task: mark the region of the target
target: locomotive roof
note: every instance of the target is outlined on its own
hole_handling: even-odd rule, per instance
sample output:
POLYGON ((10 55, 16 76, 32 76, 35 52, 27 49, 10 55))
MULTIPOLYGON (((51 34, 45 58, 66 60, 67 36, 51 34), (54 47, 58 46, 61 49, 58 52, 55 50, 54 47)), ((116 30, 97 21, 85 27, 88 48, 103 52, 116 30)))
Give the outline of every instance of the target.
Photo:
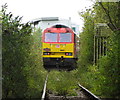
POLYGON ((69 27, 64 25, 58 24, 51 27, 54 28, 69 28, 69 27))
POLYGON ((44 32, 52 32, 50 33, 55 32, 59 32, 57 33, 61 32, 65 33, 70 32, 75 34, 72 29, 67 26, 59 24, 57 24, 53 26, 44 30, 44 32), (59 29, 58 30, 58 28, 59 28, 59 29))

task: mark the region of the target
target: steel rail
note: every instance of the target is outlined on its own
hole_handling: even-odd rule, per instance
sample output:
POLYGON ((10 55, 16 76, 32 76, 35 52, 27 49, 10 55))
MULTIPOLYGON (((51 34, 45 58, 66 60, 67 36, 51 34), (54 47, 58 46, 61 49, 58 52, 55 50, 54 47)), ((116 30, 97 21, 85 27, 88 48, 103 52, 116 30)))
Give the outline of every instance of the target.
POLYGON ((48 73, 45 80, 43 92, 41 100, 44 100, 45 98, 46 90, 48 77, 48 73))
POLYGON ((100 98, 95 95, 87 89, 78 83, 78 86, 84 90, 90 95, 96 99, 94 100, 102 100, 100 98))

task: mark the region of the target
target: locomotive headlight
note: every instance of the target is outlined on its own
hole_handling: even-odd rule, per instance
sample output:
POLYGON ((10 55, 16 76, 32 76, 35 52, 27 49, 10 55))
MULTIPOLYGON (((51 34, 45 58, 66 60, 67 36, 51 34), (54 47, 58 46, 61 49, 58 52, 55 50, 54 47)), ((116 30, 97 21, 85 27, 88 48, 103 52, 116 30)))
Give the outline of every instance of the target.
POLYGON ((72 56, 72 53, 65 53, 66 56, 72 56))
POLYGON ((49 52, 44 52, 43 55, 51 55, 51 53, 49 52))

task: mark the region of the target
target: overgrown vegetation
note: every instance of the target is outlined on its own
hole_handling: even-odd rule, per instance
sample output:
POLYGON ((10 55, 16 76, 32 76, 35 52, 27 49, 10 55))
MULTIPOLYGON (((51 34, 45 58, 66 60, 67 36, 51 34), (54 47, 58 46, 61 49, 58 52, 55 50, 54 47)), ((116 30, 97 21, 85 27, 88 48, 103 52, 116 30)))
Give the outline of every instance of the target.
POLYGON ((75 70, 71 72, 62 71, 58 72, 60 71, 51 71, 48 78, 49 82, 48 80, 48 85, 49 93, 52 89, 52 93, 54 93, 55 95, 59 95, 62 96, 60 95, 67 96, 77 96, 77 94, 75 90, 75 89, 79 87, 77 87, 77 83, 78 81, 76 79, 75 74, 77 70, 75 70))
POLYGON ((3 98, 37 98, 41 97, 41 93, 43 85, 44 77, 44 73, 46 72, 42 69, 41 56, 40 51, 40 30, 37 31, 32 34, 32 29, 30 23, 21 24, 21 20, 22 18, 18 16, 14 18, 12 13, 6 13, 7 7, 6 3, 2 8, 3 17, 2 24, 2 63, 3 61, 2 70, 2 75, 3 79, 2 84, 2 92, 3 98), (41 68, 42 70, 42 72, 41 73, 41 68))
POLYGON ((98 2, 94 4, 93 9, 90 9, 85 12, 81 13, 81 15, 84 19, 85 24, 84 29, 80 36, 80 42, 82 46, 81 45, 80 54, 80 59, 78 63, 80 63, 79 69, 78 73, 80 74, 82 84, 92 91, 94 93, 102 97, 109 98, 120 98, 119 96, 120 92, 119 86, 120 82, 120 40, 120 32, 119 28, 120 24, 120 2, 98 2), (93 54, 94 50, 93 47, 94 47, 93 43, 94 39, 94 35, 97 33, 93 29, 96 23, 106 23, 111 30, 110 32, 106 32, 110 30, 105 30, 101 31, 104 33, 108 33, 109 38, 107 40, 107 50, 106 55, 99 57, 98 62, 96 63, 93 62, 93 54), (92 19, 92 23, 91 21, 92 19), (84 48, 83 46, 84 44, 84 48))
MULTIPOLYGON (((51 71, 48 78, 48 83, 47 88, 49 92, 55 93, 55 95, 73 96, 77 95, 75 91, 78 82, 87 88, 95 94, 101 97, 108 98, 120 98, 119 94, 120 94, 119 84, 120 84, 120 47, 120 27, 119 29, 120 23, 120 2, 115 3, 109 2, 111 3, 105 2, 106 3, 99 2, 95 3, 92 9, 88 9, 84 12, 79 14, 84 18, 84 26, 83 31, 80 35, 80 50, 78 64, 78 69, 74 70, 70 72, 62 71, 51 71), (96 23, 107 23, 109 30, 103 30, 102 32, 108 35, 107 42, 107 50, 106 55, 98 55, 100 56, 97 62, 94 62, 94 37, 96 33, 96 23)), ((2 38, 3 36, 2 44, 3 74, 3 98, 40 98, 42 89, 46 74, 46 71, 43 69, 41 55, 41 30, 36 28, 34 32, 32 32, 31 23, 21 24, 21 17, 13 17, 12 13, 7 14, 6 11, 7 7, 5 4, 2 9, 3 16, 2 27, 2 38)))
POLYGON ((87 68, 87 67, 89 64, 93 64, 93 57, 94 51, 93 53, 94 47, 94 23, 93 19, 92 15, 93 17, 93 12, 88 11, 83 14, 80 15, 84 18, 84 26, 83 31, 80 35, 80 55, 79 53, 80 56, 79 57, 80 67, 87 68))

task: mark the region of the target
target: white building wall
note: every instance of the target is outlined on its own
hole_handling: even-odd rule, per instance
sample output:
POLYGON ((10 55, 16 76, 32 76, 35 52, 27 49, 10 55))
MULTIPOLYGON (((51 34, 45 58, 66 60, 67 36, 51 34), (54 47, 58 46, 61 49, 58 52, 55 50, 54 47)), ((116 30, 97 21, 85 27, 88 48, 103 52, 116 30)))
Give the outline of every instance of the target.
POLYGON ((65 19, 60 19, 56 20, 52 20, 48 21, 43 20, 42 22, 42 20, 38 23, 39 24, 34 27, 39 28, 41 28, 43 32, 43 30, 57 24, 60 24, 65 25, 73 29, 74 27, 75 29, 74 33, 75 32, 77 34, 79 34, 79 26, 75 24, 72 23, 70 19, 69 20, 65 19))
POLYGON ((71 24, 68 20, 61 20, 57 21, 43 21, 39 22, 38 26, 43 30, 57 24, 62 24, 67 26, 71 28, 72 25, 71 24))

